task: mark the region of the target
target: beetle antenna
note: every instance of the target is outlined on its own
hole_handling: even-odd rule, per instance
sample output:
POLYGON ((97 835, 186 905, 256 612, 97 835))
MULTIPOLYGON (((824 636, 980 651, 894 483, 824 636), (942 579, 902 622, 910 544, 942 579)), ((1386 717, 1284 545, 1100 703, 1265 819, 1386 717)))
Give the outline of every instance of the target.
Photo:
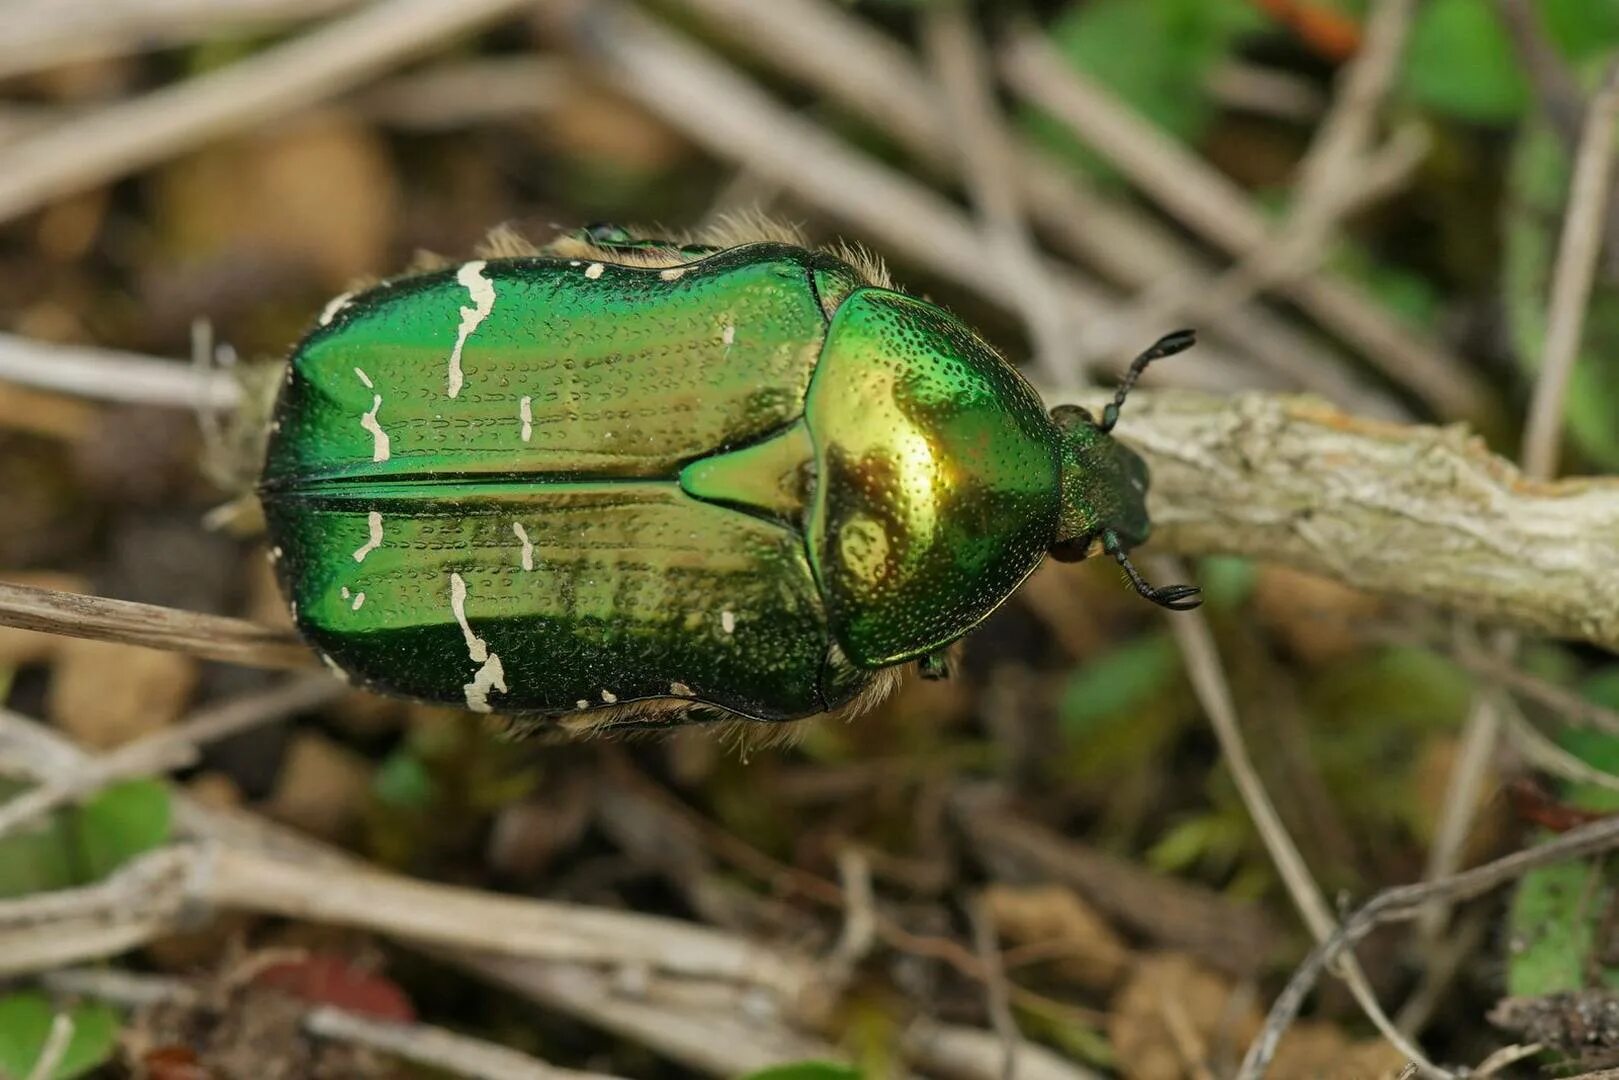
POLYGON ((1195 330, 1185 329, 1166 334, 1132 361, 1117 390, 1113 402, 1105 407, 1099 429, 1105 433, 1111 431, 1118 420, 1120 408, 1149 364, 1155 360, 1174 355, 1192 347, 1196 341, 1195 330))
POLYGON ((1135 590, 1144 598, 1169 610, 1184 611, 1194 609, 1202 604, 1199 587, 1187 585, 1175 585, 1157 588, 1145 581, 1133 564, 1112 530, 1107 530, 1103 537, 1104 549, 1118 562, 1135 590))

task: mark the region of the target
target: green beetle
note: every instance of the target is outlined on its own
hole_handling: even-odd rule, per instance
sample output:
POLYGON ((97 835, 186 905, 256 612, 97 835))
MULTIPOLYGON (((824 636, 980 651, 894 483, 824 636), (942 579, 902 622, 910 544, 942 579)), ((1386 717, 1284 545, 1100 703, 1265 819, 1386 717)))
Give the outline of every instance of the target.
POLYGON ((939 674, 944 650, 1003 603, 1044 557, 1082 558, 1097 544, 1118 560, 1141 595, 1173 609, 1197 604, 1195 588, 1147 586, 1125 553, 1148 536, 1146 464, 1109 434, 1128 390, 1148 362, 1190 346, 1191 333, 1171 334, 1137 359, 1100 423, 1075 406, 1046 411, 1027 382, 985 342, 944 310, 890 288, 880 267, 854 253, 809 250, 790 232, 680 246, 598 227, 550 246, 400 278, 331 302, 293 354, 275 410, 260 488, 277 574, 301 633, 333 666, 371 690, 478 711, 553 717, 573 729, 727 716, 768 722, 859 712, 892 691, 907 663, 939 674))

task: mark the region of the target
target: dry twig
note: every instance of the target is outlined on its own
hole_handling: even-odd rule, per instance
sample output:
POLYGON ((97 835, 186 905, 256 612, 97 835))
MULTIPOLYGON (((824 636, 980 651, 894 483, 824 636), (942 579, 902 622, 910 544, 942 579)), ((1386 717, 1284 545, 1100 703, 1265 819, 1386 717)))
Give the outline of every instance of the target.
MULTIPOLYGON (((1335 917, 1271 801, 1248 752, 1229 687, 1205 616, 1200 612, 1171 613, 1169 620, 1196 694, 1215 731, 1225 763, 1268 852, 1306 926, 1318 942, 1331 940, 1337 928, 1335 917)), ((1447 1079, 1451 1074, 1429 1062, 1419 1049, 1398 1030, 1383 1010, 1357 961, 1347 956, 1340 972, 1357 1002, 1382 1035, 1427 1076, 1447 1079)), ((1184 579, 1184 569, 1175 560, 1159 559, 1161 576, 1176 580, 1184 579)))
MULTIPOLYGON (((962 164, 949 116, 939 105, 938 90, 906 49, 866 23, 825 0, 775 0, 767 5, 748 0, 680 0, 680 6, 705 20, 709 26, 779 70, 811 84, 821 94, 864 117, 936 170, 957 172, 962 164)), ((1013 175, 1023 206, 1057 244, 1129 288, 1141 288, 1199 267, 1205 261, 1193 247, 1149 217, 1087 189, 1084 179, 1036 149, 1028 139, 1017 139, 1013 175)), ((1400 403, 1346 371, 1339 356, 1259 306, 1219 311, 1204 328, 1210 336, 1238 346, 1259 365, 1287 380, 1283 385, 1317 392, 1344 406, 1375 415, 1394 417, 1405 415, 1400 403)), ((1385 319, 1370 302, 1346 304, 1371 320, 1385 319)), ((1321 291, 1349 291, 1328 281, 1321 291)))
POLYGON ((314 654, 291 633, 240 619, 182 611, 148 604, 0 583, 0 625, 67 636, 117 642, 186 653, 203 658, 267 668, 303 668, 315 665, 314 654))
POLYGON ((922 17, 923 42, 944 93, 948 116, 955 130, 958 162, 977 212, 986 255, 1001 273, 1016 283, 1021 315, 1034 347, 1034 364, 1054 385, 1067 390, 1083 381, 1084 370, 1074 370, 1071 327, 1029 231, 1016 178, 1014 151, 995 99, 989 64, 966 4, 948 1, 925 8, 922 17))
MULTIPOLYGON (((344 691, 343 684, 319 674, 297 678, 282 686, 215 705, 174 726, 148 735, 94 760, 90 766, 47 781, 0 806, 0 837, 67 802, 85 797, 116 781, 175 770, 194 763, 199 747, 328 702, 344 691)), ((0 728, 0 771, 7 766, 7 732, 0 728)))
MULTIPOLYGON (((1097 85, 1071 69, 1039 34, 1016 34, 1002 56, 1002 73, 1016 93, 1064 122, 1126 174, 1142 190, 1194 230, 1241 258, 1263 250, 1276 239, 1274 230, 1244 191, 1195 155, 1149 127, 1097 85)), ((1297 280, 1290 293, 1302 306, 1357 346, 1390 380, 1411 390, 1444 417, 1475 417, 1483 414, 1492 395, 1482 378, 1440 346, 1395 323, 1370 300, 1340 282, 1314 276, 1297 280)))
POLYGON ((110 181, 218 137, 253 127, 358 85, 379 72, 524 8, 530 0, 464 0, 450 5, 437 0, 385 0, 233 65, 107 108, 0 147, 0 221, 9 220, 51 201, 110 181))
POLYGON ((1290 1025, 1323 971, 1378 926, 1415 918, 1435 899, 1454 904, 1473 899, 1542 867, 1610 851, 1619 846, 1619 818, 1607 818, 1572 830, 1541 846, 1514 853, 1484 865, 1439 880, 1386 889, 1355 912, 1302 963, 1272 1007, 1262 1032, 1249 1051, 1238 1080, 1258 1080, 1272 1057, 1281 1036, 1290 1025))
POLYGON ((0 333, 0 380, 38 389, 63 392, 86 398, 134 404, 153 404, 186 409, 232 407, 240 401, 240 387, 224 372, 202 372, 187 364, 137 354, 84 346, 53 344, 0 333))
POLYGON ((361 1045, 440 1072, 483 1080, 613 1080, 607 1074, 591 1073, 556 1067, 510 1049, 430 1025, 388 1023, 330 1007, 316 1008, 305 1017, 303 1027, 312 1035, 361 1045))

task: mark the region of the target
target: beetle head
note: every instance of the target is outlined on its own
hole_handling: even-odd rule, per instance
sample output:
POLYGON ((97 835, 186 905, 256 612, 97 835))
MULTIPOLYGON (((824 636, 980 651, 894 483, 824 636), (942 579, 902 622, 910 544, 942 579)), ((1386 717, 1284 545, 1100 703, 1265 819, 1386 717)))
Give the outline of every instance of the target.
POLYGON ((1185 610, 1201 603, 1196 587, 1176 585, 1156 589, 1143 580, 1128 558, 1129 550, 1147 541, 1151 526, 1145 502, 1150 479, 1147 465, 1140 455, 1114 438, 1111 433, 1130 390, 1150 361, 1188 349, 1194 340, 1191 331, 1181 331, 1165 337, 1135 359, 1099 422, 1083 407, 1067 405, 1052 409, 1052 418, 1060 433, 1060 492, 1062 504, 1057 536, 1048 553, 1060 561, 1077 561, 1088 556, 1096 544, 1117 561, 1138 593, 1168 609, 1185 610))

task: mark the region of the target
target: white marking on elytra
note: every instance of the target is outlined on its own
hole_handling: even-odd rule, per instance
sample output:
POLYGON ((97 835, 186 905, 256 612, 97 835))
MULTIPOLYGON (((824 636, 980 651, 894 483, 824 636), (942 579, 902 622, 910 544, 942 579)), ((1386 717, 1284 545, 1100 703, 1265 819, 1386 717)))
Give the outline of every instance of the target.
POLYGON ((279 562, 284 556, 284 549, 278 545, 271 548, 269 554, 272 562, 279 562))
POLYGON ((346 586, 342 586, 340 589, 340 595, 342 599, 346 600, 350 599, 351 593, 350 589, 346 586))
POLYGON ((679 280, 686 272, 686 267, 672 267, 660 271, 660 279, 667 282, 671 282, 679 280))
POLYGON ((452 613, 463 633, 471 661, 481 665, 471 681, 463 686, 467 706, 470 711, 485 713, 492 711, 487 697, 491 691, 507 692, 502 663, 498 655, 489 649, 486 642, 472 631, 466 613, 467 586, 460 573, 451 573, 451 601, 452 613))
POLYGON ((452 399, 459 394, 464 380, 461 365, 462 354, 467 340, 491 313, 496 300, 494 283, 482 274, 487 263, 481 259, 462 264, 457 273, 457 281, 468 290, 473 306, 460 307, 461 321, 456 342, 451 353, 448 370, 448 394, 452 399))
MULTIPOLYGON (((373 441, 373 462, 386 462, 391 454, 391 444, 389 436, 382 428, 378 420, 378 416, 382 402, 382 395, 374 392, 371 409, 361 415, 360 421, 362 428, 371 434, 373 441)), ((373 381, 361 368, 355 367, 354 372, 367 389, 374 389, 373 381)))
POLYGON ((728 324, 723 328, 722 335, 722 342, 729 347, 734 343, 736 335, 736 328, 734 324, 728 324))
POLYGON ((734 632, 736 624, 736 618, 733 612, 729 610, 724 610, 721 614, 721 625, 722 629, 726 634, 730 634, 734 632))
POLYGON ((683 683, 677 681, 670 684, 670 689, 671 693, 678 696, 687 697, 695 696, 694 691, 689 687, 683 683))
POLYGON ((521 422, 521 438, 524 443, 529 442, 533 434, 532 398, 526 395, 520 398, 519 409, 519 415, 521 422))
POLYGON ((602 701, 607 704, 615 704, 618 700, 617 696, 607 689, 603 689, 600 693, 602 701))
POLYGON ((326 304, 318 320, 320 326, 326 326, 344 309, 350 304, 354 296, 353 292, 345 292, 335 297, 326 304))
POLYGON ((369 553, 380 548, 383 538, 383 525, 381 512, 371 511, 368 515, 368 541, 354 552, 353 556, 356 562, 362 562, 369 553))
POLYGON ((366 598, 366 594, 362 591, 356 593, 351 604, 351 611, 358 611, 363 604, 366 598))
POLYGON ((592 280, 600 279, 604 271, 604 264, 597 262, 593 262, 585 269, 585 278, 592 280))
POLYGON ((512 528, 514 533, 522 544, 521 557, 522 570, 529 571, 533 569, 533 545, 522 523, 513 521, 512 528))
POLYGON ((590 702, 585 699, 580 699, 576 701, 576 708, 580 710, 587 710, 590 706, 590 702))

